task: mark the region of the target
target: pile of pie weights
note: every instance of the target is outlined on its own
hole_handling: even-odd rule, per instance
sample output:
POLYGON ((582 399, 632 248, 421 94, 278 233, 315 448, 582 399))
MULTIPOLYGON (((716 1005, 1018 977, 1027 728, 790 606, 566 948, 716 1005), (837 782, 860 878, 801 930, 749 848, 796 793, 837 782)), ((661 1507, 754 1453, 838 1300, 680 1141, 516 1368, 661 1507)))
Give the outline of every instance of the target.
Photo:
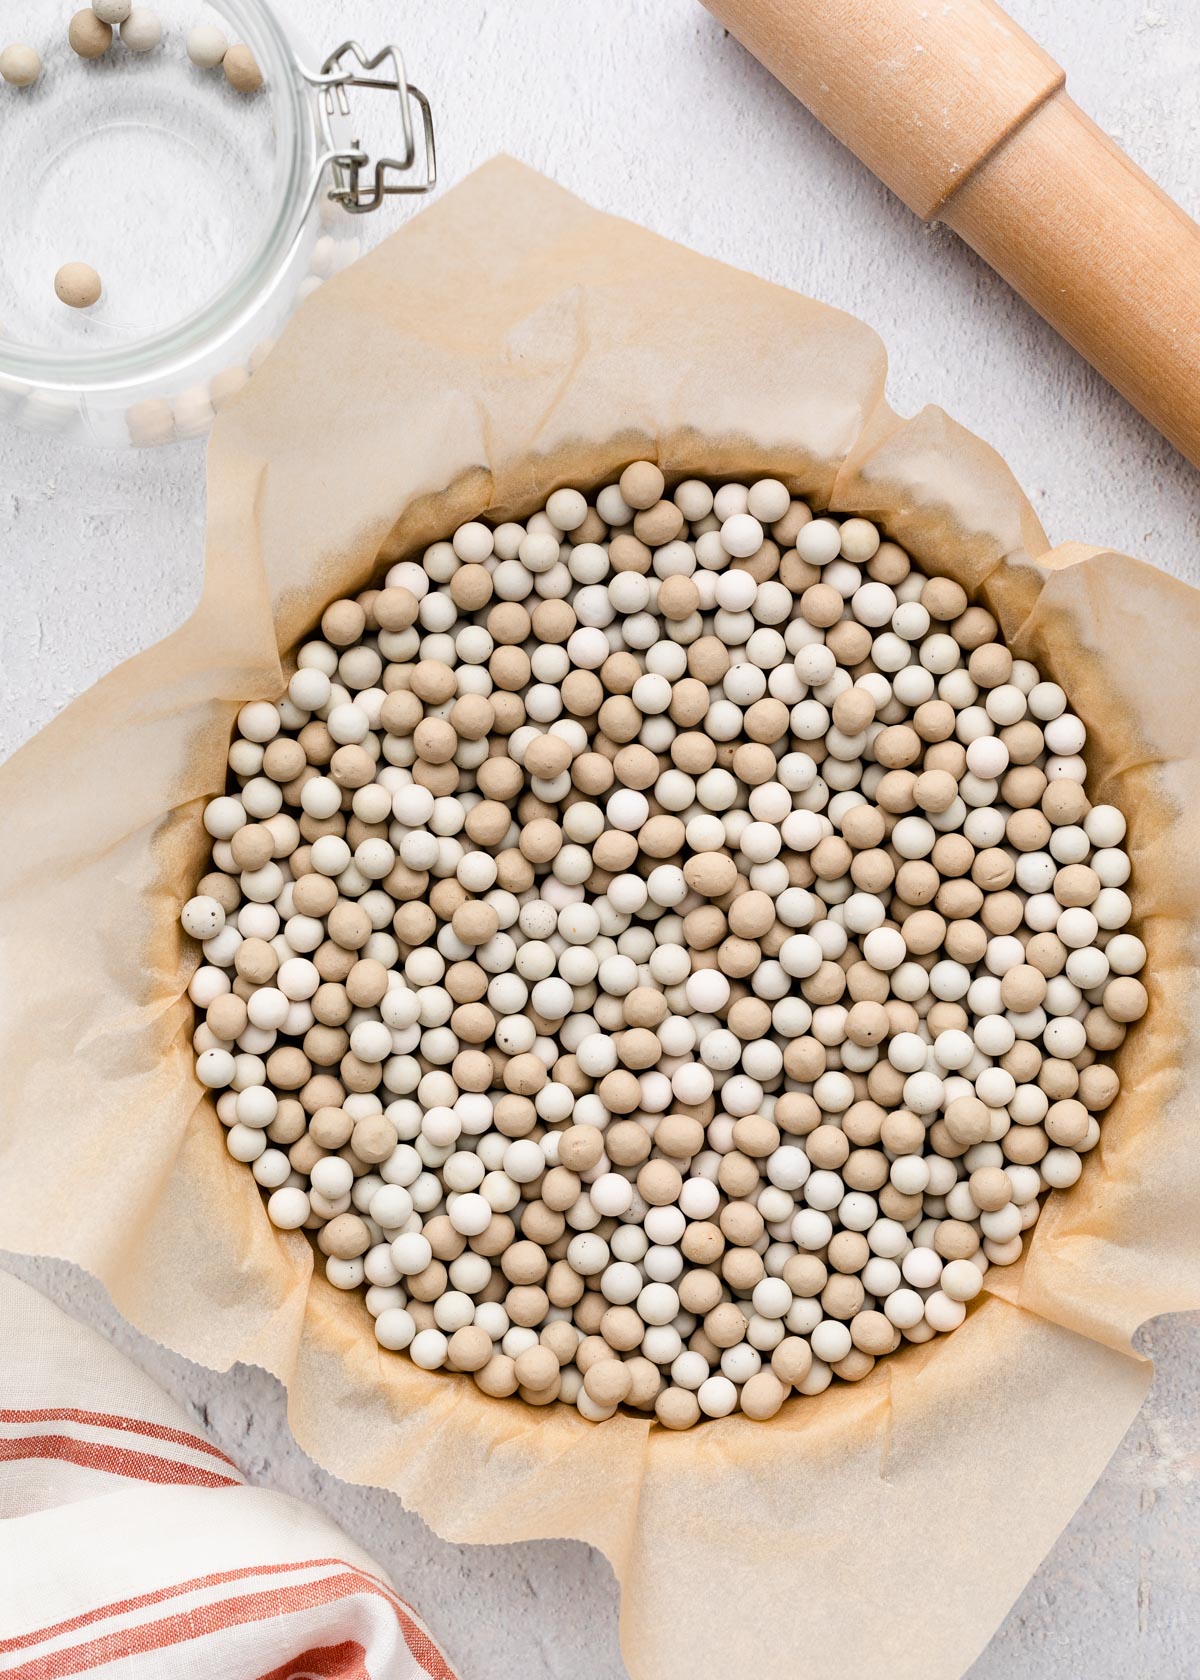
POLYGON ((230 1155, 253 1171, 276 1227, 312 1232, 332 1286, 364 1292, 379 1344, 430 1370, 467 1372, 486 1395, 571 1404, 594 1422, 626 1405, 673 1429, 736 1412, 769 1419, 788 1397, 863 1378, 880 1357, 958 1326, 994 1269, 1013 1264, 1049 1190, 1072 1186, 1119 1086, 1108 1058, 1146 1008, 1143 943, 1131 932, 1124 817, 1086 794, 1085 729, 1059 686, 1007 651, 992 615, 862 519, 818 516, 780 482, 667 484, 653 463, 637 462, 592 498, 563 487, 524 522, 468 523, 325 613, 280 701, 246 704, 229 755, 230 788, 205 809, 213 862, 181 916, 203 958, 191 981, 197 1077, 214 1092, 230 1155))

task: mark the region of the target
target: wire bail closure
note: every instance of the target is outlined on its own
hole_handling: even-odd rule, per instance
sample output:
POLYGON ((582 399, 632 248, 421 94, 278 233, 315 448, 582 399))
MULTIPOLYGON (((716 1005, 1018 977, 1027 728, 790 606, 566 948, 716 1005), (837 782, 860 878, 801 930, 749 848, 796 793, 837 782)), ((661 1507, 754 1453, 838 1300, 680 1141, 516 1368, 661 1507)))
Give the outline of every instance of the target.
POLYGON ((435 186, 437 177, 434 127, 430 103, 422 91, 408 81, 400 49, 391 43, 369 58, 357 41, 349 40, 337 48, 324 62, 319 73, 302 72, 318 94, 318 110, 325 151, 318 164, 318 178, 328 164, 334 180, 328 196, 351 214, 365 214, 380 208, 387 196, 427 194, 435 186), (398 96, 404 146, 401 157, 381 157, 373 162, 356 135, 348 145, 339 142, 333 126, 338 119, 351 119, 350 87, 394 93, 398 96), (396 179, 414 169, 418 161, 413 112, 415 105, 421 114, 423 173, 413 180, 396 179), (391 74, 370 75, 384 64, 391 74))

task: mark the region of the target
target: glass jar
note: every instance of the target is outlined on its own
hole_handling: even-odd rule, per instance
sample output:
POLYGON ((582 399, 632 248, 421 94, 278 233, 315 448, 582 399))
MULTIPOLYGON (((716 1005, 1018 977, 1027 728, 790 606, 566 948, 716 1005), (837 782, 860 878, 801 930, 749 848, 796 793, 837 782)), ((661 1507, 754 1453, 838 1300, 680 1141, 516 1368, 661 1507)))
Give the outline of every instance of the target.
POLYGON ((149 446, 206 434, 216 410, 247 382, 297 303, 360 253, 355 221, 394 194, 427 193, 436 177, 432 120, 426 96, 407 82, 398 48, 367 56, 355 42, 343 43, 314 70, 309 52, 265 0, 220 0, 220 12, 197 15, 196 0, 155 0, 164 38, 152 51, 138 54, 116 37, 106 52, 90 61, 72 51, 58 0, 23 0, 20 39, 41 55, 42 73, 31 87, 0 83, 0 125, 5 136, 6 234, 0 253, 0 412, 25 425, 104 447, 149 446), (197 22, 211 22, 254 52, 264 83, 256 93, 238 93, 220 68, 201 70, 189 60, 184 39, 197 22), (352 99, 357 88, 388 94, 393 155, 373 162, 362 147, 352 99), (56 270, 80 260, 100 273, 103 295, 91 309, 69 309, 54 292, 56 270))

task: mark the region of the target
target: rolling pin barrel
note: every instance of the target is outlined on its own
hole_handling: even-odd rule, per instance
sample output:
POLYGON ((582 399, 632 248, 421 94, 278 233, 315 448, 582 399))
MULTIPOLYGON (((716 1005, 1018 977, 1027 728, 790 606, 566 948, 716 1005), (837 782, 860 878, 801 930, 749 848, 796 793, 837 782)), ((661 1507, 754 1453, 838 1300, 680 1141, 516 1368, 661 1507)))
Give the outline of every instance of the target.
POLYGON ((1192 462, 1200 467, 1200 228, 1066 96, 1064 72, 991 0, 704 0, 709 10, 919 216, 948 224, 1192 462))

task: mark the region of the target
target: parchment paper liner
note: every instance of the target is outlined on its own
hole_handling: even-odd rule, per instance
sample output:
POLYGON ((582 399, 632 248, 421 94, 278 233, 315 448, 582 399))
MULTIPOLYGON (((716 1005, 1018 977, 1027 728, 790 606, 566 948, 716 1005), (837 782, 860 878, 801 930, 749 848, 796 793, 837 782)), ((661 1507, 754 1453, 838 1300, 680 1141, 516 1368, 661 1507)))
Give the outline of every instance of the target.
POLYGON ((1070 545, 1051 553, 1030 506, 997 455, 934 408, 902 422, 884 404, 884 347, 862 323, 603 216, 519 165, 498 159, 309 301, 244 397, 219 420, 210 450, 207 577, 201 606, 181 630, 120 668, 71 705, 0 772, 4 1108, 0 1153, 0 1244, 71 1259, 102 1278, 122 1312, 149 1335, 209 1366, 257 1362, 285 1380, 297 1440, 337 1476, 392 1488, 442 1535, 461 1542, 575 1536, 603 1549, 622 1582, 622 1647, 635 1680, 959 1675, 975 1656, 1091 1485, 1137 1410, 1151 1376, 1128 1342, 1144 1318, 1198 1304, 1195 983, 1200 594, 1123 555, 1070 545), (769 1427, 735 1417, 675 1436, 628 1415, 593 1428, 572 1410, 484 1400, 468 1379, 427 1373, 375 1347, 363 1305, 315 1277, 306 1240, 271 1229, 251 1175, 232 1160, 191 1068, 192 1007, 183 992, 195 959, 179 933, 176 910, 205 864, 200 803, 219 788, 236 706, 282 690, 281 660, 329 600, 467 518, 527 513, 559 484, 597 484, 642 455, 674 476, 774 473, 819 504, 876 517, 930 569, 955 575, 996 610, 1013 647, 1062 680, 1089 727, 1096 790, 1128 813, 1139 929, 1148 944, 1151 1014, 1120 1054, 1123 1090, 1076 1190, 1051 1200, 1021 1266, 988 1274, 988 1289, 958 1333, 883 1361, 862 1384, 791 1402, 769 1427))

